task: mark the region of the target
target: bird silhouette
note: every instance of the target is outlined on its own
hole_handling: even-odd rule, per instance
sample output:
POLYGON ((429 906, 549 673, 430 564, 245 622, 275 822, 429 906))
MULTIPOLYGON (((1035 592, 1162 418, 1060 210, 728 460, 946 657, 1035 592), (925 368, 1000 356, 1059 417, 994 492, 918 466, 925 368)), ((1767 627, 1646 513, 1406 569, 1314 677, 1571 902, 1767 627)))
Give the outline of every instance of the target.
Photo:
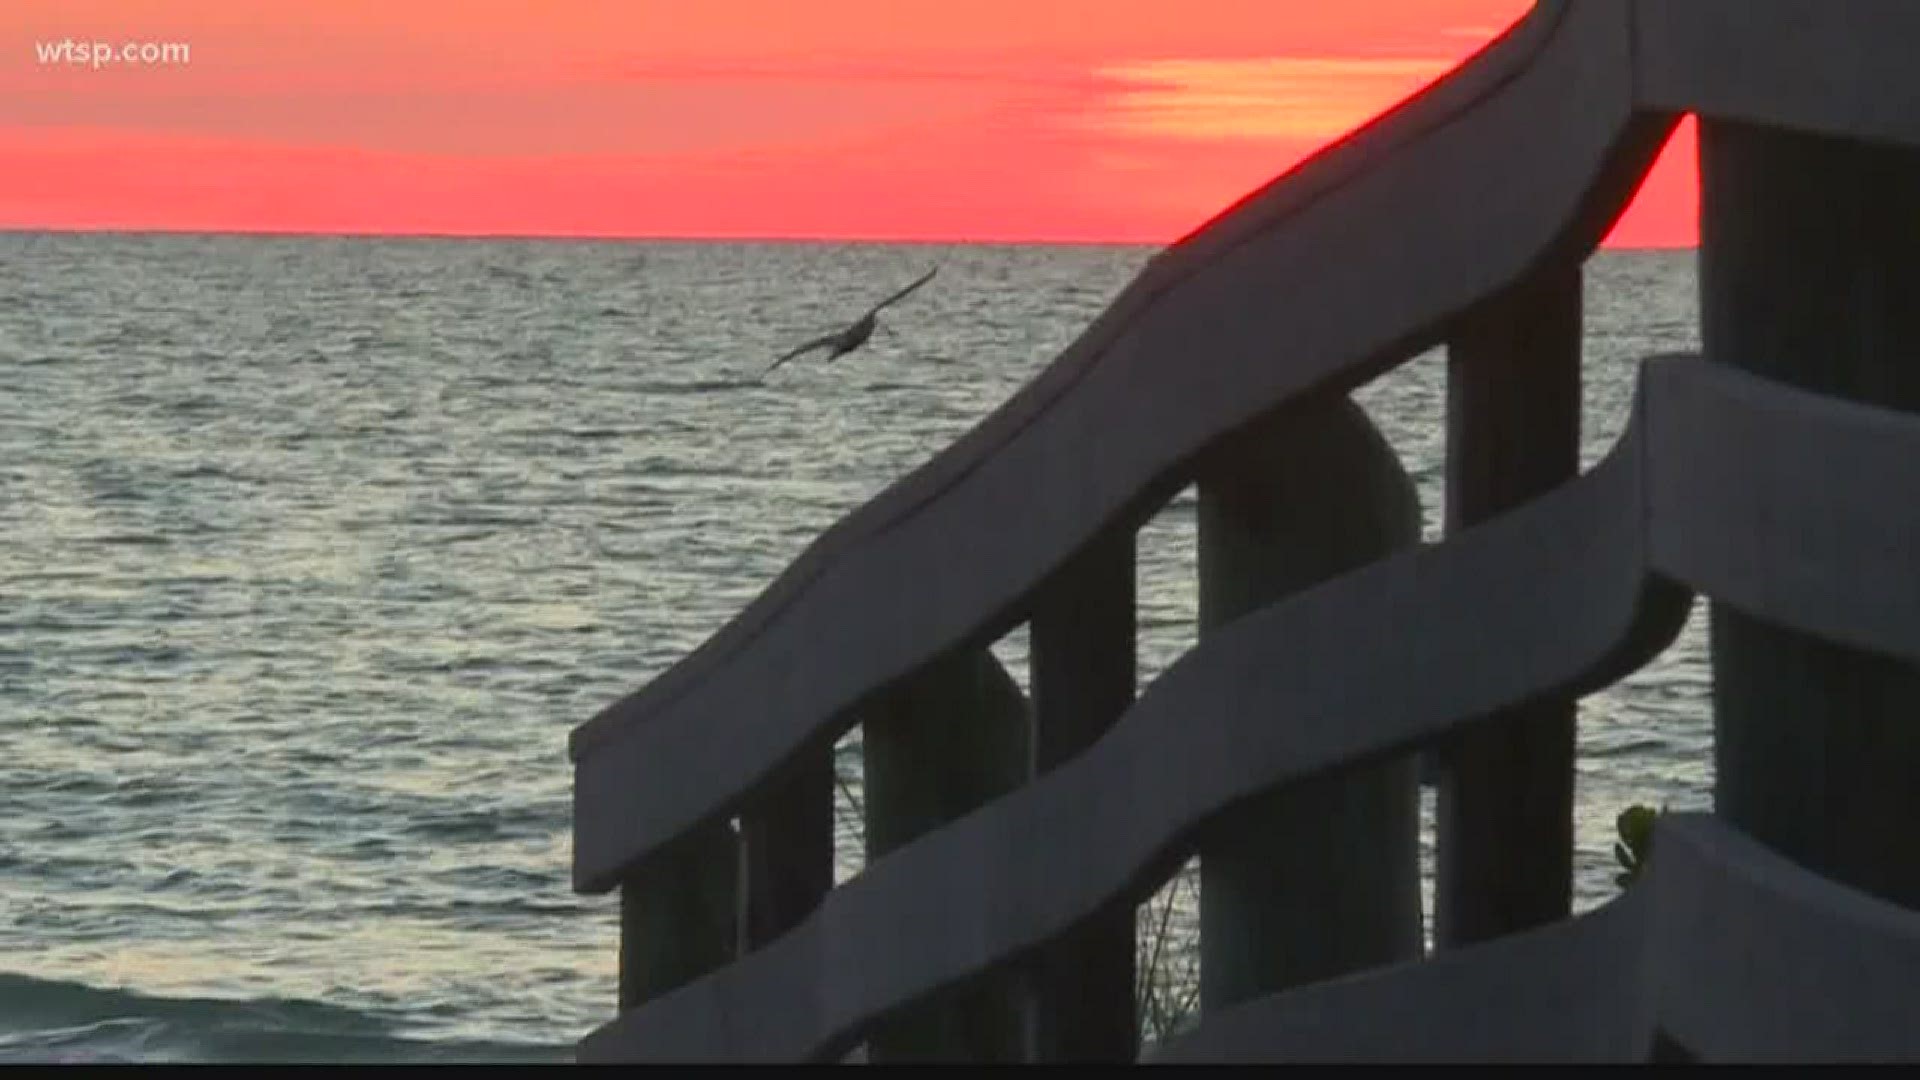
POLYGON ((911 284, 883 300, 846 328, 808 341, 776 360, 762 375, 762 379, 789 361, 813 351, 824 349, 829 350, 828 363, 865 345, 878 326, 877 316, 882 309, 903 299, 924 285, 934 277, 938 270, 936 266, 911 284))

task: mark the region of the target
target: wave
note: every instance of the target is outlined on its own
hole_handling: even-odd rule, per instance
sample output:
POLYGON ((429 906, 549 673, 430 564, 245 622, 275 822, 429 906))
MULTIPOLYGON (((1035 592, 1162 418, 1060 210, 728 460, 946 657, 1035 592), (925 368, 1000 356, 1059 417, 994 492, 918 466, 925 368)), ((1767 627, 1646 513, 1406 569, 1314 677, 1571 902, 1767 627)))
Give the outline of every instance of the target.
POLYGON ((572 1046, 431 1038, 407 1033, 396 1018, 319 1002, 274 998, 238 999, 163 997, 15 974, 0 974, 0 1064, 25 1063, 567 1063, 573 1060, 572 1046))

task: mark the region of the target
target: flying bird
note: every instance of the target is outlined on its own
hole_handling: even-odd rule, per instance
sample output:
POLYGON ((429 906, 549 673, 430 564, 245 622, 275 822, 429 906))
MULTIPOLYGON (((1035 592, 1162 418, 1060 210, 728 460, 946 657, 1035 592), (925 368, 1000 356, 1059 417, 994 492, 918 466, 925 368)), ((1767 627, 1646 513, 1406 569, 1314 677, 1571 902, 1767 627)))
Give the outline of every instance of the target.
POLYGON ((779 358, 761 375, 763 379, 785 363, 807 353, 823 349, 830 350, 827 358, 829 362, 866 344, 878 326, 877 316, 882 309, 905 298, 932 279, 939 269, 936 265, 916 281, 878 303, 859 319, 844 329, 813 339, 779 358))

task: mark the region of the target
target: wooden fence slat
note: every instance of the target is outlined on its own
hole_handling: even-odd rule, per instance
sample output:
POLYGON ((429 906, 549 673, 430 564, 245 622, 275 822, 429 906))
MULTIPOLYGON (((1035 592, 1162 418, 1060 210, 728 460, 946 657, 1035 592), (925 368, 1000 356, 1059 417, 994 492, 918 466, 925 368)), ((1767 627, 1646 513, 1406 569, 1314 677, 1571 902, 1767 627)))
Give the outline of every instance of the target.
MULTIPOLYGON (((1117 530, 1061 570, 1038 595, 1030 625, 1034 714, 1034 776, 1042 776, 1086 749, 1105 733, 1133 701, 1136 675, 1135 544, 1132 530, 1117 530)), ((1130 903, 1114 904, 1044 951, 1032 967, 1035 1057, 1043 1061, 1132 1061, 1137 1051, 1135 913, 1130 903)))
MULTIPOLYGON (((1440 746, 1435 924, 1436 947, 1450 948, 1563 919, 1571 912, 1575 704, 1550 700, 1488 718, 1440 746)), ((1578 263, 1553 264, 1462 319, 1449 338, 1445 527, 1451 536, 1568 481, 1578 473, 1581 406, 1582 278, 1578 263)))
MULTIPOLYGON (((1410 756, 1343 771, 1261 796, 1210 828, 1200 843, 1201 1001, 1203 1014, 1281 988, 1417 956, 1422 948, 1417 771, 1410 756)), ((1415 485, 1386 441, 1360 407, 1342 395, 1286 409, 1227 439, 1201 463, 1198 483, 1199 621, 1202 642, 1248 613, 1419 542, 1421 519, 1415 485)), ((1294 724, 1298 718, 1280 712, 1263 718, 1274 725, 1294 724)))
POLYGON ((621 888, 620 922, 619 1005, 623 1013, 722 966, 735 959, 738 853, 732 824, 721 821, 685 837, 638 869, 621 888))
MULTIPOLYGON (((944 658, 884 693, 861 714, 868 869, 899 847, 1020 786, 1030 774, 1031 710, 1017 684, 989 650, 977 649, 944 658)), ((1028 1029, 1024 988, 1013 974, 1001 974, 972 982, 883 1022, 867 1039, 868 1060, 875 1064, 940 1061, 1017 1061, 1026 1057, 1028 1029)), ((919 925, 919 932, 934 935, 949 932, 938 919, 919 925)))
POLYGON ((742 813, 740 823, 741 884, 740 949, 742 954, 764 945, 803 920, 833 885, 835 764, 831 745, 810 753, 778 783, 742 813))
MULTIPOLYGON (((1702 125, 1702 318, 1706 357, 1817 392, 1914 413, 1920 405, 1920 149, 1875 146, 1710 120, 1702 125)), ((1920 667, 1759 619, 1729 603, 1711 606, 1716 806, 1751 835, 1834 878, 1920 908, 1920 846, 1909 834, 1920 808, 1920 667)), ((1757 541, 1797 548, 1829 522, 1780 518, 1755 524, 1766 532, 1757 541)), ((1914 487, 1881 489, 1889 500, 1913 500, 1914 487)), ((1866 477, 1834 475, 1832 484, 1860 484, 1866 477)), ((1817 456, 1821 447, 1806 444, 1799 452, 1817 456)))

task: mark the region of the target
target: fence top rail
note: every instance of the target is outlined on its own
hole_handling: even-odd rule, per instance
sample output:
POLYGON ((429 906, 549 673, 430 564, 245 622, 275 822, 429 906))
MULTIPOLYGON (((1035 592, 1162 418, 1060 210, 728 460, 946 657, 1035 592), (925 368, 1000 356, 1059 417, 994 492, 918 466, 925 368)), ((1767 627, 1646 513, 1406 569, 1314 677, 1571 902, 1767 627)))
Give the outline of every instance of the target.
POLYGON ((1908 59, 1920 32, 1920 6, 1895 0, 1548 0, 1451 74, 1235 205, 1152 261, 1078 340, 1021 391, 961 439, 822 534, 766 591, 708 641, 647 686, 615 703, 574 731, 576 887, 610 889, 624 869, 694 826, 730 811, 794 755, 839 733, 860 701, 945 651, 1010 628, 1035 588, 1108 530, 1131 527, 1185 480, 1184 469, 1212 442, 1292 399, 1353 386, 1443 339, 1450 321, 1547 263, 1584 257, 1619 215, 1679 112, 1690 110, 1847 137, 1920 144, 1920 76, 1908 59))

